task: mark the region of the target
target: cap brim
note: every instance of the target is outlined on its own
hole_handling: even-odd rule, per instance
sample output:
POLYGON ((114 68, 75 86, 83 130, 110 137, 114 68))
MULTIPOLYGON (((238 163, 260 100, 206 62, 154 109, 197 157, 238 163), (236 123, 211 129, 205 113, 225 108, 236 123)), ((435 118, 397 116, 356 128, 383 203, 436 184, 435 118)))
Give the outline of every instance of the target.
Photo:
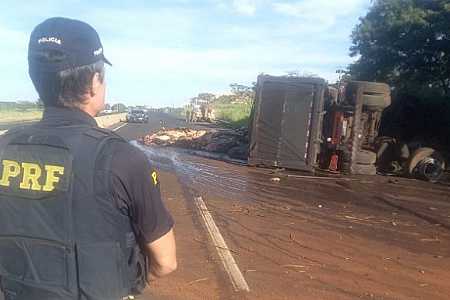
POLYGON ((103 57, 103 61, 110 66, 112 66, 111 62, 104 56, 103 57))

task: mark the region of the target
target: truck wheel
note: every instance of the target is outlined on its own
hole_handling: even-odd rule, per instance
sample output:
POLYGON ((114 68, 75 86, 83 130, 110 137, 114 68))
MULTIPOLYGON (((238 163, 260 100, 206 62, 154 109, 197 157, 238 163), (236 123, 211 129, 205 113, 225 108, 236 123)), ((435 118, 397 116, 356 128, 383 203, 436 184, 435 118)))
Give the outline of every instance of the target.
POLYGON ((432 182, 437 182, 441 177, 445 171, 446 167, 446 163, 445 160, 440 153, 433 149, 428 147, 424 147, 416 150, 411 156, 407 163, 407 167, 406 171, 408 176, 426 180, 432 182))
POLYGON ((357 164, 366 165, 374 165, 376 161, 377 157, 377 154, 371 151, 364 150, 360 150, 356 155, 356 162, 357 164))
POLYGON ((370 110, 381 110, 390 105, 390 101, 387 101, 386 97, 382 95, 363 95, 363 105, 367 107, 370 110))
POLYGON ((363 87, 363 92, 369 94, 383 94, 390 95, 390 86, 384 83, 371 82, 359 81, 353 81, 348 84, 348 85, 347 89, 352 90, 356 90, 359 86, 363 87))
POLYGON ((357 175, 375 175, 377 174, 377 170, 375 166, 372 164, 373 165, 355 164, 354 165, 351 169, 351 173, 357 175))

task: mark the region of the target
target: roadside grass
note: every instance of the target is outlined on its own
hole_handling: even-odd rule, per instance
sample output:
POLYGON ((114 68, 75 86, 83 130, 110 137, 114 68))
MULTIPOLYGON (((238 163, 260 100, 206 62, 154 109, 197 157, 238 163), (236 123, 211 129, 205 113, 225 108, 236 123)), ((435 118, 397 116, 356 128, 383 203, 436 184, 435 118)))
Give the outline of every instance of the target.
POLYGON ((213 106, 216 120, 221 120, 227 122, 230 126, 234 128, 247 127, 249 122, 252 106, 250 103, 218 103, 213 106))
POLYGON ((7 123, 25 121, 39 120, 42 116, 42 110, 36 109, 30 109, 22 110, 24 109, 19 110, 15 109, 6 109, 4 110, 0 110, 0 123, 7 123))
POLYGON ((168 113, 168 114, 178 119, 186 119, 186 112, 185 108, 177 108, 172 110, 168 113))

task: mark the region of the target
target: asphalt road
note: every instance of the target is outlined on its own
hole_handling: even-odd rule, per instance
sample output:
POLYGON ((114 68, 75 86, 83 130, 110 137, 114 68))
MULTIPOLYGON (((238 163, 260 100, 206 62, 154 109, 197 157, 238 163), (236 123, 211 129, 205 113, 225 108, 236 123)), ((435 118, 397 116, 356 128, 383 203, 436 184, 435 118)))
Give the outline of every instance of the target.
MULTIPOLYGON (((244 167, 187 155, 177 150, 144 148, 150 159, 162 170, 162 192, 176 220, 177 241, 179 245, 180 269, 173 275, 156 282, 148 294, 157 299, 409 299, 448 299, 450 292, 450 187, 418 181, 377 176, 355 177, 334 180, 302 177, 304 174, 281 172, 244 167), (197 195, 203 198, 250 288, 250 292, 236 293, 220 259, 193 200, 197 195)), ((131 140, 147 132, 153 132, 161 127, 159 120, 164 120, 166 127, 183 125, 182 121, 161 114, 153 116, 149 125, 128 125, 116 131, 131 140)))
POLYGON ((120 129, 116 132, 128 140, 133 140, 140 136, 159 130, 162 127, 174 127, 185 126, 185 122, 181 119, 177 117, 166 114, 160 113, 150 113, 149 123, 126 123, 128 124, 120 129))
MULTIPOLYGON (((162 194, 166 204, 174 217, 179 261, 179 270, 165 278, 154 281, 139 299, 368 299, 426 299, 447 300, 450 290, 450 187, 412 180, 375 176, 326 179, 303 177, 307 174, 251 168, 187 155, 176 149, 140 147, 159 170, 162 194), (249 292, 236 291, 218 246, 214 244, 203 211, 208 210, 249 287, 249 292), (196 200, 202 197, 207 208, 199 209, 196 200)), ((163 114, 152 114, 148 124, 118 124, 112 129, 120 127, 116 132, 134 144, 137 137, 165 128, 185 125, 182 120, 163 114)))

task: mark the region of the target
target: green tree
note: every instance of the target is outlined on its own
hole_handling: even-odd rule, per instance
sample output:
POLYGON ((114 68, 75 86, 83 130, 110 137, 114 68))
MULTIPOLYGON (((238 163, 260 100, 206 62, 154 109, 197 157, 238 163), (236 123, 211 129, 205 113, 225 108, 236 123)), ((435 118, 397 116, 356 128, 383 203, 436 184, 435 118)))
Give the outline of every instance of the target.
POLYGON ((210 103, 214 101, 216 97, 214 94, 210 93, 199 93, 197 97, 198 99, 207 103, 210 103))
POLYGON ((233 83, 235 84, 230 84, 231 92, 233 96, 232 98, 234 98, 233 101, 245 103, 251 103, 253 100, 256 88, 255 89, 255 84, 254 82, 252 87, 251 87, 240 84, 239 84, 233 83))
POLYGON ((121 103, 118 103, 113 105, 112 104, 111 109, 112 111, 119 112, 121 113, 126 111, 127 108, 126 105, 125 105, 121 103))
POLYGON ((360 58, 350 67, 352 77, 359 80, 384 81, 395 87, 399 92, 414 93, 419 96, 434 94, 449 97, 450 93, 450 0, 375 0, 367 15, 361 19, 352 34, 353 45, 351 49, 351 56, 360 58))

